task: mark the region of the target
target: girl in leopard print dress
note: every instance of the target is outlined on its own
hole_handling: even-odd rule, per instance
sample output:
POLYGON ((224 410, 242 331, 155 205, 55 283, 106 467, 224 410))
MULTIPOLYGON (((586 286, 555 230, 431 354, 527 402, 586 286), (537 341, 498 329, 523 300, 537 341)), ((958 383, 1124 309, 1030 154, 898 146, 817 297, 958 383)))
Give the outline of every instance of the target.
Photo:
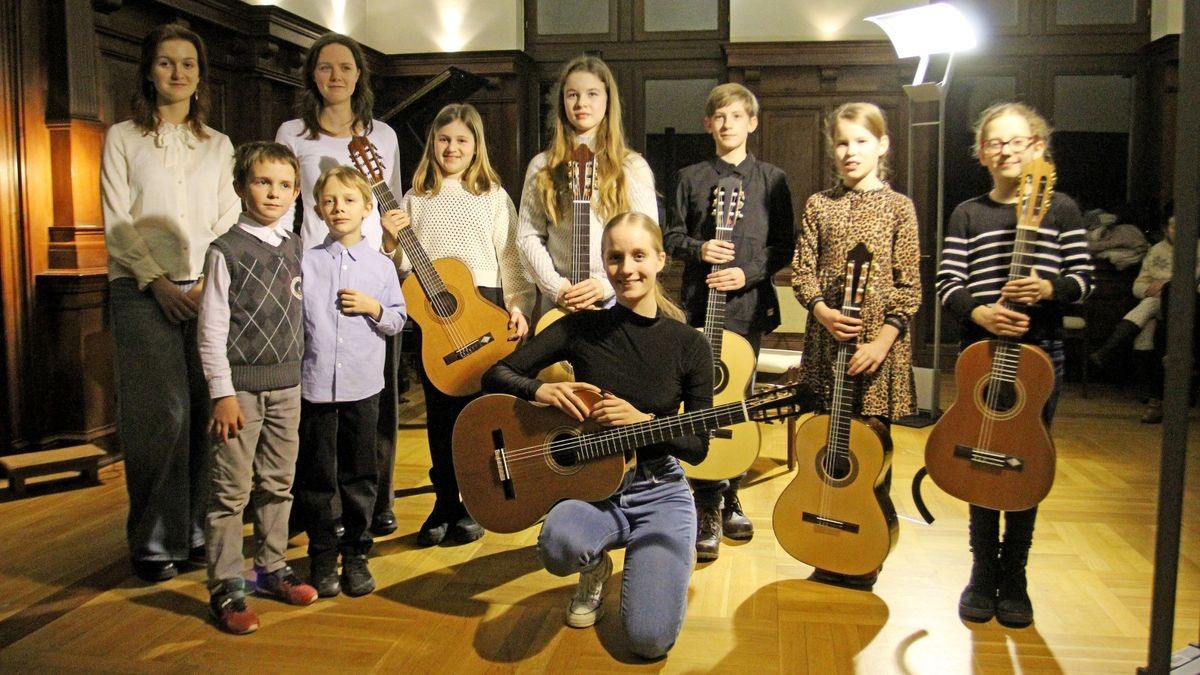
MULTIPOLYGON (((889 142, 884 116, 878 107, 869 103, 847 103, 836 109, 827 120, 827 141, 840 184, 808 198, 792 264, 794 293, 810 313, 809 328, 806 332, 801 381, 820 394, 828 408, 833 395, 833 372, 838 342, 858 338, 859 346, 849 361, 847 374, 859 380, 858 414, 877 419, 889 433, 892 419, 913 413, 915 399, 910 338, 907 328, 921 301, 917 221, 912 201, 883 182, 889 142), (861 241, 874 255, 874 266, 859 318, 851 318, 840 311, 847 253, 861 241)), ((817 570, 816 580, 870 587, 876 574, 852 578, 817 570)))

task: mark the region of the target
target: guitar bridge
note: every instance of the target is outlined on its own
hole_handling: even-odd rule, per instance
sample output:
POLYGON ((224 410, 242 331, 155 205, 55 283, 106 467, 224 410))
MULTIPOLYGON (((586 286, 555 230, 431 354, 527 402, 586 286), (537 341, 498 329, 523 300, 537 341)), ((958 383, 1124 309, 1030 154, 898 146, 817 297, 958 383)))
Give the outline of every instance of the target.
POLYGON ((955 446, 954 456, 974 463, 997 468, 1002 470, 1023 471, 1024 463, 1021 458, 1006 454, 959 444, 955 446))
POLYGON ((802 515, 803 522, 807 522, 812 524, 855 534, 859 532, 860 526, 855 523, 833 519, 808 512, 804 512, 802 515))
POLYGON ((497 476, 501 484, 506 501, 515 499, 515 492, 510 469, 507 458, 507 453, 504 442, 502 430, 497 429, 492 431, 492 435, 494 450, 494 459, 496 466, 497 476))
POLYGON ((454 350, 443 357, 443 361, 447 366, 469 356, 483 347, 495 341, 494 336, 490 333, 486 333, 460 348, 454 350))

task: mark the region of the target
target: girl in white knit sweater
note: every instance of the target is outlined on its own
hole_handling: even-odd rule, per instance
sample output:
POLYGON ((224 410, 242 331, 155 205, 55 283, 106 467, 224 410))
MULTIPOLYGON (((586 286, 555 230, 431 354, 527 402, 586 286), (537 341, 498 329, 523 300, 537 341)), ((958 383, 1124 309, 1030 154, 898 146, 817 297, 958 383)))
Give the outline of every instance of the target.
MULTIPOLYGON (((468 104, 452 104, 442 108, 430 128, 423 155, 413 177, 413 187, 404 196, 399 207, 411 216, 411 228, 431 260, 450 257, 462 260, 472 271, 475 284, 485 298, 509 312, 510 339, 523 339, 529 330, 527 318, 534 298, 534 286, 525 273, 516 240, 517 212, 488 159, 482 120, 474 107, 468 104)), ((420 529, 417 540, 423 546, 435 546, 447 538, 456 543, 466 543, 482 537, 482 528, 468 515, 460 499, 451 456, 452 429, 459 413, 474 396, 450 397, 434 387, 421 366, 420 373, 426 401, 428 439, 432 464, 430 475, 437 498, 432 512, 420 529)), ((384 252, 394 251, 399 242, 385 220, 384 252)), ((402 253, 396 253, 397 269, 406 274, 411 265, 402 253)))

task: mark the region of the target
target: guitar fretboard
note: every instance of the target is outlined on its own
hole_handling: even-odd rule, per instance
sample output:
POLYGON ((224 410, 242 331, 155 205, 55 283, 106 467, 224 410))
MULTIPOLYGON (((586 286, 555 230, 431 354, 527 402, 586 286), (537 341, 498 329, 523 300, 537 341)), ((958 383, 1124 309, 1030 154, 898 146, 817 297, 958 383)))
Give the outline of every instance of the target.
MULTIPOLYGON (((436 298, 447 292, 445 285, 411 227, 400 228, 397 236, 401 247, 409 260, 420 284, 429 298, 436 298)), ((394 196, 385 182, 381 181, 372 185, 372 191, 382 213, 399 208, 394 196)))
POLYGON ((576 437, 569 444, 581 459, 590 460, 621 453, 631 452, 637 448, 667 441, 689 435, 703 435, 714 429, 741 423, 751 418, 744 400, 693 412, 649 420, 645 422, 617 427, 576 437))

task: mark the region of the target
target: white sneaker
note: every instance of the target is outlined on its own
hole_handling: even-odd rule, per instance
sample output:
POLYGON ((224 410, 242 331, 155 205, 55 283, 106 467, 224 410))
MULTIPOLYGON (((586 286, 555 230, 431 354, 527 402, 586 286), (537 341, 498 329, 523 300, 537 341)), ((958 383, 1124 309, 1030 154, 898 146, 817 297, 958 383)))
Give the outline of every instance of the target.
POLYGON ((566 617, 566 625, 575 628, 585 628, 594 625, 603 616, 602 595, 604 584, 611 576, 613 567, 610 555, 606 551, 602 559, 591 569, 581 573, 575 594, 569 606, 566 617))

